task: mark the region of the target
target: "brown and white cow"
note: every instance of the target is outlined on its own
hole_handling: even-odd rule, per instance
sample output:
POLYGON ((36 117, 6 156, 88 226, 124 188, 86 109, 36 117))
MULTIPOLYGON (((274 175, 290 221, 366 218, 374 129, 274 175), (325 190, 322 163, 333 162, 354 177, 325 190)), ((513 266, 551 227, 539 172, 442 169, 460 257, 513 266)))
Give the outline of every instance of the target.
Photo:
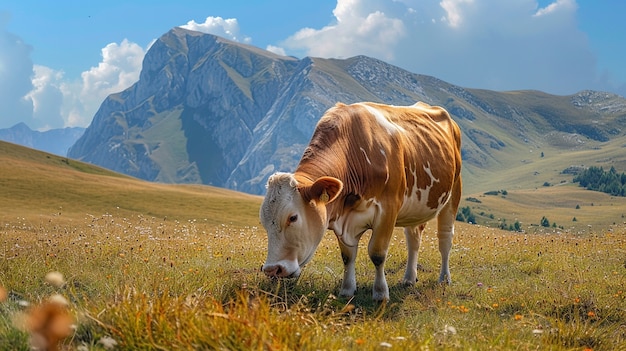
POLYGON ((297 277, 304 265, 310 261, 327 228, 334 231, 338 239, 345 270, 340 295, 351 296, 356 292, 355 262, 359 239, 367 229, 373 230, 367 249, 376 270, 373 292, 374 300, 389 300, 389 291, 384 272, 384 265, 392 232, 396 226, 404 228, 408 249, 408 259, 403 283, 414 284, 417 279, 417 261, 422 231, 427 221, 437 217, 439 248, 442 259, 439 281, 450 283, 449 258, 457 209, 462 191, 461 175, 460 130, 444 109, 419 102, 411 106, 393 106, 365 102, 348 105, 340 103, 328 110, 320 120, 295 172, 274 174, 268 180, 267 193, 260 209, 260 219, 268 235, 268 256, 262 269, 269 277, 297 277))

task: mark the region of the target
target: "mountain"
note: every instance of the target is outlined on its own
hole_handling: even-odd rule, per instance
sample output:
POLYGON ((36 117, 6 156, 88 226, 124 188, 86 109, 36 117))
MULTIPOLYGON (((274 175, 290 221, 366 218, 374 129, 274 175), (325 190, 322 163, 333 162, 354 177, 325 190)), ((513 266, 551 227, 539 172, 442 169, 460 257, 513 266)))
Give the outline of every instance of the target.
POLYGON ((372 101, 405 106, 420 101, 445 107, 460 125, 463 133, 464 181, 468 190, 481 191, 494 186, 494 176, 500 177, 502 186, 518 186, 523 181, 534 187, 553 180, 568 166, 593 161, 600 152, 613 163, 626 166, 626 155, 620 147, 612 147, 610 155, 603 149, 609 142, 625 144, 626 99, 613 94, 585 91, 569 96, 556 96, 537 91, 498 92, 460 87, 429 76, 412 73, 379 60, 364 56, 345 59, 297 58, 282 56, 251 46, 233 42, 212 35, 174 28, 156 41, 145 56, 139 81, 124 91, 110 96, 104 101, 87 130, 69 150, 68 156, 147 180, 170 183, 203 183, 255 194, 263 194, 267 177, 273 172, 294 170, 318 120, 326 110, 337 102, 372 101), (568 153, 577 153, 576 160, 563 156, 568 153))
POLYGON ((0 129, 0 140, 1 140, 47 152, 66 157, 69 147, 73 145, 86 130, 83 128, 75 127, 71 128, 53 129, 44 132, 34 131, 29 128, 25 123, 19 123, 10 128, 0 129))

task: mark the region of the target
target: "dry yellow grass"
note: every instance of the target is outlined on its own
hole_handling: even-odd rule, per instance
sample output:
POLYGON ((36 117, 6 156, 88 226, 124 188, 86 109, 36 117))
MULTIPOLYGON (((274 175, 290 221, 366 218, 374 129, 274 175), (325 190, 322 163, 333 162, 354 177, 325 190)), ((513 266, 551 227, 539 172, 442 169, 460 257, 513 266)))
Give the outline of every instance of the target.
MULTIPOLYGON (((420 254, 419 282, 413 288, 400 285, 406 259, 403 233, 398 229, 391 244, 386 269, 392 297, 385 306, 371 302, 373 267, 364 250, 368 234, 363 238, 357 263, 357 294, 353 299, 337 298, 343 268, 335 237, 328 232, 316 255, 297 281, 269 281, 259 270, 265 256, 267 241, 264 231, 258 227, 259 198, 203 186, 174 186, 146 183, 41 153, 14 156, 22 150, 14 150, 12 158, 0 152, 0 180, 3 199, 0 232, 0 284, 8 298, 0 304, 0 349, 28 350, 30 334, 15 321, 31 310, 26 305, 37 306, 56 293, 68 300, 70 315, 76 322, 71 334, 60 343, 61 350, 112 348, 130 350, 188 349, 293 350, 467 349, 520 350, 626 350, 626 226, 620 223, 589 232, 514 233, 476 225, 458 223, 451 260, 452 286, 436 284, 439 259, 434 225, 428 225, 420 254), (62 272, 62 279, 51 279, 50 272, 62 272), (29 169, 29 175, 14 176, 29 169)), ((506 213, 513 205, 497 201, 532 203, 523 191, 515 191, 506 197, 484 197, 506 213)), ((561 206, 568 207, 573 203, 566 199, 561 206)))
POLYGON ((487 195, 483 193, 464 196, 461 207, 469 206, 474 214, 485 213, 479 219, 479 223, 495 226, 504 219, 510 224, 519 221, 522 225, 523 230, 533 232, 538 231, 545 232, 553 231, 575 233, 595 233, 609 230, 616 225, 626 222, 626 197, 615 197, 604 193, 589 191, 570 183, 557 186, 543 187, 529 189, 507 190, 507 195, 487 195), (558 228, 544 228, 539 226, 541 220, 544 216, 549 219, 550 223, 556 223, 558 228), (469 198, 478 199, 480 203, 466 200, 469 198))

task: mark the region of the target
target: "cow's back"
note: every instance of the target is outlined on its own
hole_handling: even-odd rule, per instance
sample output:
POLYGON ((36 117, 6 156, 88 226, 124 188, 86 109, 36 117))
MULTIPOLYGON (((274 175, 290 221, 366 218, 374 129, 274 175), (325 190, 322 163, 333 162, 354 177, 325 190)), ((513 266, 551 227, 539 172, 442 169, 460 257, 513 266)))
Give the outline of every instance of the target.
POLYGON ((410 106, 394 106, 372 103, 358 103, 350 105, 338 104, 332 108, 320 119, 310 143, 305 152, 296 172, 296 177, 313 180, 321 176, 332 176, 344 181, 344 189, 339 200, 334 202, 330 209, 335 219, 351 211, 351 207, 359 207, 359 202, 374 199, 398 214, 398 225, 422 223, 434 217, 449 198, 453 184, 460 175, 461 161, 459 128, 444 109, 420 103, 410 106))

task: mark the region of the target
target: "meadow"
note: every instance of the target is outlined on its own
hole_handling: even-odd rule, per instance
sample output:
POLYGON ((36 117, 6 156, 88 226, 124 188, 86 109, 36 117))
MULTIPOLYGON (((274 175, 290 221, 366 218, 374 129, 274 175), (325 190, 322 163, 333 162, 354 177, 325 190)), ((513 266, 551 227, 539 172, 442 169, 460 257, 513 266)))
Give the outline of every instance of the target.
POLYGON ((338 297, 343 267, 334 234, 328 232, 314 257, 297 280, 270 281, 259 270, 265 259, 267 240, 257 218, 260 198, 202 186, 176 186, 143 182, 55 156, 12 149, 5 153, 0 148, 0 287, 0 349, 27 350, 41 342, 41 327, 67 333, 58 343, 59 350, 193 350, 202 349, 239 350, 626 350, 626 224, 618 222, 579 231, 546 230, 514 232, 458 222, 451 257, 452 285, 441 285, 436 282, 440 262, 434 224, 428 224, 422 243, 417 285, 408 287, 400 284, 406 261, 404 236, 399 228, 391 244, 386 268, 391 300, 381 305, 370 300, 374 271, 365 250, 369 233, 364 234, 357 263, 357 294, 352 298, 338 297), (64 309, 42 321, 41 309, 49 301, 63 301, 64 309))

